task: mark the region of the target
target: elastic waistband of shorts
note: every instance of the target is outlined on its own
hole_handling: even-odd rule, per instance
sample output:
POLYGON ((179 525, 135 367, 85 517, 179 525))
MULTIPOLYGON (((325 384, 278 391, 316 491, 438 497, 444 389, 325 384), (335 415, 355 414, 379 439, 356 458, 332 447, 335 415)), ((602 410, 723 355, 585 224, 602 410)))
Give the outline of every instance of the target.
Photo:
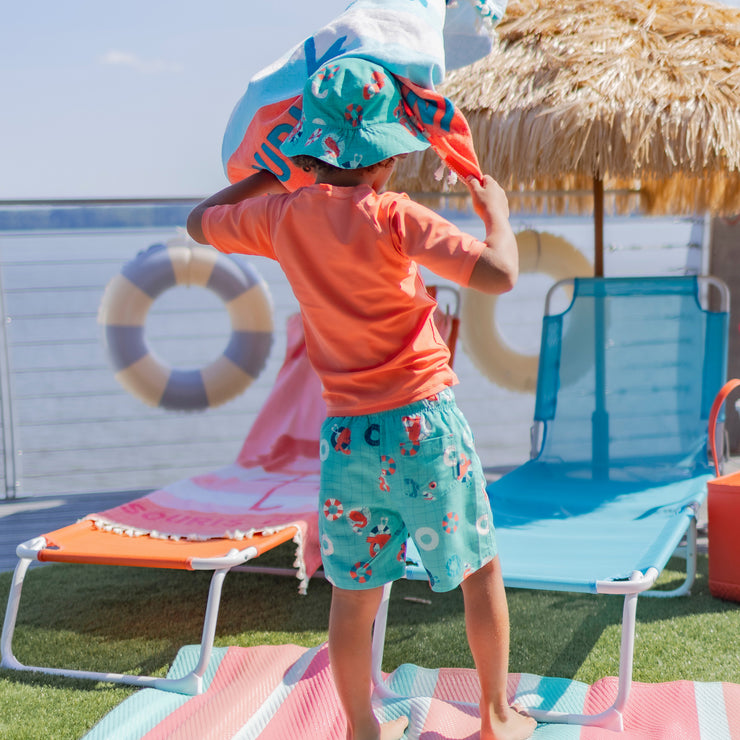
POLYGON ((456 402, 453 389, 449 387, 427 397, 403 406, 376 412, 347 416, 329 414, 326 420, 343 420, 347 423, 351 423, 351 420, 387 420, 409 416, 426 411, 437 410, 443 410, 447 408, 456 408, 456 402))
POLYGON ((400 407, 380 412, 368 414, 368 418, 372 417, 397 418, 409 416, 426 411, 437 410, 455 405, 455 396, 452 388, 446 388, 428 397, 400 407))

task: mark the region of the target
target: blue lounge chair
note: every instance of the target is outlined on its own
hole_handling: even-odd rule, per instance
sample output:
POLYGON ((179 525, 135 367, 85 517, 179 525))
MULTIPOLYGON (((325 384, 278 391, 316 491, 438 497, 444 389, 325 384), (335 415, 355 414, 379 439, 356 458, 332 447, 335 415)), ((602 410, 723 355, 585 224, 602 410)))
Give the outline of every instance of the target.
MULTIPOLYGON (((729 292, 716 278, 678 277, 650 278, 579 278, 565 282, 572 286, 572 299, 565 312, 549 315, 554 288, 548 296, 543 326, 537 385, 532 459, 488 486, 505 582, 507 587, 624 595, 624 605, 618 694, 610 709, 595 715, 577 715, 532 709, 537 720, 620 728, 631 684, 637 595, 672 596, 687 594, 696 573, 696 514, 706 497, 706 482, 713 474, 706 447, 710 407, 726 376, 729 292), (676 590, 651 590, 661 571, 685 538, 687 580, 676 590), (705 310, 709 291, 720 306, 716 311, 705 310)), ((385 613, 376 622, 376 677, 379 681, 385 613)), ((423 570, 411 565, 407 577, 424 578, 423 570)))

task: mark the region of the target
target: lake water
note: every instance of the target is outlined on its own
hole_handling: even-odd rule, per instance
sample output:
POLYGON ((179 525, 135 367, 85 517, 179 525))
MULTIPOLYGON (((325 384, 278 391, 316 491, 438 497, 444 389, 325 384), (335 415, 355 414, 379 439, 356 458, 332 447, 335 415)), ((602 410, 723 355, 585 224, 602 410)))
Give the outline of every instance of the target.
MULTIPOLYGON (((185 205, 130 208, 0 208, 0 263, 4 309, 2 409, 6 491, 11 496, 106 490, 151 489, 232 462, 283 361, 285 320, 298 306, 277 264, 265 259, 249 259, 270 287, 276 336, 265 370, 243 395, 221 407, 195 415, 148 408, 116 384, 107 361, 96 316, 104 286, 136 252, 175 236, 189 208, 185 205)), ((523 463, 529 456, 529 432, 534 406, 534 395, 505 388, 490 381, 474 364, 462 342, 454 365, 461 382, 455 394, 473 428, 480 456, 491 473, 523 463)), ((609 276, 675 274, 702 272, 703 223, 688 219, 618 217, 607 219, 605 231, 605 273, 609 276)), ((231 331, 225 310, 214 295, 200 288, 175 288, 156 301, 147 320, 147 337, 156 353, 174 367, 199 367, 218 357, 231 331)), ((552 281, 547 275, 523 273, 515 290, 498 300, 495 321, 504 340, 516 353, 536 355, 545 294, 552 281)), ((563 237, 593 261, 593 229, 589 218, 512 216, 515 230, 534 229, 563 237)), ((479 237, 483 227, 475 216, 450 211, 444 214, 479 237)))

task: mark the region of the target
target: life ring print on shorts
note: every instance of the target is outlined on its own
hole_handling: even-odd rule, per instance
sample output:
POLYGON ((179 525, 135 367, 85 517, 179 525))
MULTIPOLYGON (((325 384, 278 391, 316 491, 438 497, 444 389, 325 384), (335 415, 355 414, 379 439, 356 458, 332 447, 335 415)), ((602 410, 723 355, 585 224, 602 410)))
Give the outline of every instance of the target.
POLYGON ((487 535, 490 530, 490 520, 488 515, 484 514, 476 520, 476 528, 477 532, 481 535, 487 535))
POLYGON ((326 519, 330 521, 335 521, 343 516, 343 505, 339 500, 330 498, 325 501, 323 507, 323 513, 326 519))
POLYGON ((99 310, 98 321, 103 327, 105 348, 116 379, 127 391, 148 405, 173 410, 195 411, 220 405, 242 393, 263 370, 273 342, 272 304, 266 285, 253 266, 181 237, 176 237, 163 244, 153 245, 125 264, 122 269, 106 286, 99 310), (232 332, 228 343, 220 357, 201 369, 182 369, 169 367, 151 352, 145 336, 145 323, 149 310, 159 296, 171 287, 193 285, 203 287, 215 293, 224 303, 230 317, 232 332))
POLYGON ((385 476, 386 475, 392 475, 396 472, 397 466, 395 461, 391 456, 381 455, 381 474, 385 476))
POLYGON ((321 549, 322 555, 329 556, 334 553, 334 545, 331 539, 325 534, 321 538, 321 549))
POLYGON ((414 539, 418 547, 426 551, 430 551, 436 549, 439 543, 439 535, 435 530, 429 527, 421 527, 414 533, 414 539))
POLYGON ((452 512, 448 512, 443 518, 442 523, 443 530, 448 534, 452 534, 458 530, 459 517, 456 513, 452 512))
POLYGON ((372 577, 372 568, 367 563, 357 562, 352 567, 350 571, 351 577, 359 583, 362 584, 366 583, 372 577))

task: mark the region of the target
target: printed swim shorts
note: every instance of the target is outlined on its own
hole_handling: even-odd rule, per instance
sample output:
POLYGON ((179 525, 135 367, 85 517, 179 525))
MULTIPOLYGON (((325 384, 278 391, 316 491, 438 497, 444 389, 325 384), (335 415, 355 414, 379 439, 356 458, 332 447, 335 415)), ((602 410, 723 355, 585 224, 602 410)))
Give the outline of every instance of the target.
POLYGON ((457 407, 452 391, 447 389, 435 396, 397 409, 369 415, 326 418, 320 435, 321 479, 319 525, 324 572, 331 583, 343 589, 369 589, 404 576, 407 537, 410 532, 434 591, 449 591, 497 555, 490 505, 485 490, 486 482, 467 421, 457 407))

